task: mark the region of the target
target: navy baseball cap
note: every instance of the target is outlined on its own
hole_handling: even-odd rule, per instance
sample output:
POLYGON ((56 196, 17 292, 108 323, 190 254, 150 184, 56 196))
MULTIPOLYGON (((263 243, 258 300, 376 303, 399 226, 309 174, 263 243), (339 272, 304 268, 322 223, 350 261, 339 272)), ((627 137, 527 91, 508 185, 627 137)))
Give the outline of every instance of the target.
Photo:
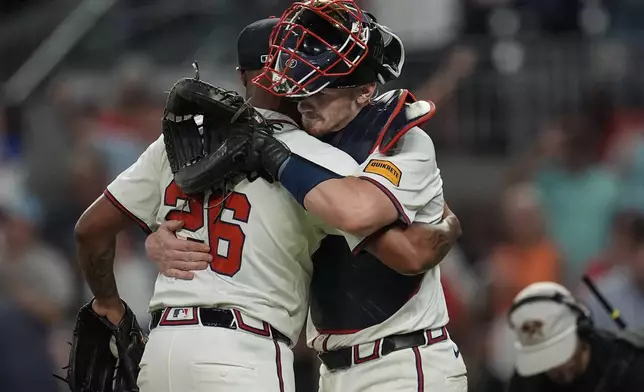
POLYGON ((269 52, 269 40, 273 29, 277 24, 280 18, 269 18, 257 21, 245 27, 238 36, 237 44, 238 64, 240 70, 261 70, 266 62, 269 52))

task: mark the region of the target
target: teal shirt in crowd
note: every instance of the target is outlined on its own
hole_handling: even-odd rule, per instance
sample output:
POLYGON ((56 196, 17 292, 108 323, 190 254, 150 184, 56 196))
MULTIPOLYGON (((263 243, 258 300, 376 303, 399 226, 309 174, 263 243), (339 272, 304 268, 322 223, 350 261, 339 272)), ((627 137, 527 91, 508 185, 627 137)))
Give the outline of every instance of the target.
POLYGON ((629 153, 622 159, 623 161, 619 168, 619 173, 622 179, 622 190, 620 193, 620 206, 625 209, 634 210, 644 213, 644 136, 640 134, 633 138, 629 139, 630 149, 629 153))
POLYGON ((556 242, 563 257, 565 278, 569 282, 577 282, 584 270, 589 260, 600 252, 608 242, 610 231, 611 222, 618 205, 619 184, 617 178, 609 172, 599 166, 591 167, 581 172, 570 172, 553 165, 541 170, 536 179, 546 219, 546 224, 550 237, 556 242))

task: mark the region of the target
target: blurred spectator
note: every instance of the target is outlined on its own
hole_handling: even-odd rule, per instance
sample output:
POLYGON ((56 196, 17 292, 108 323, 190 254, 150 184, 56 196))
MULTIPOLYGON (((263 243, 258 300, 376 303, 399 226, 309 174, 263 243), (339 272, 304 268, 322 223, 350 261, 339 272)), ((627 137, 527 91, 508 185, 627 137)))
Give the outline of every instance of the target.
POLYGON ((75 257, 75 246, 73 234, 73 230, 77 220, 83 212, 103 191, 108 182, 106 176, 106 171, 101 157, 93 147, 80 145, 71 149, 68 172, 65 186, 68 190, 66 198, 60 208, 48 211, 47 218, 43 228, 43 234, 47 240, 64 250, 71 257, 75 257))
POLYGON ((69 193, 68 179, 71 155, 70 148, 74 146, 69 130, 77 116, 77 103, 67 78, 52 83, 47 90, 41 102, 30 109, 25 118, 25 151, 23 163, 27 177, 29 190, 38 198, 45 212, 64 210, 69 193))
MULTIPOLYGON (((44 239, 64 252, 70 260, 76 260, 75 238, 73 234, 75 224, 82 213, 103 191, 107 183, 105 167, 100 155, 90 146, 80 144, 70 148, 65 185, 67 197, 59 204, 59 208, 48 210, 42 226, 42 234, 44 239)), ((74 312, 84 303, 86 298, 82 298, 85 282, 75 262, 73 262, 75 303, 74 312)), ((153 277, 147 280, 153 281, 153 277)))
POLYGON ((151 92, 143 85, 135 81, 126 81, 120 86, 116 103, 114 107, 107 108, 99 115, 97 132, 92 135, 91 143, 105 158, 108 178, 114 178, 132 164, 152 141, 159 137, 161 133, 161 121, 163 105, 154 100, 151 92))
POLYGON ((528 184, 518 184, 507 189, 502 200, 502 217, 505 224, 505 230, 506 240, 494 247, 490 258, 492 307, 494 314, 503 315, 509 308, 515 295, 527 285, 537 281, 547 280, 557 282, 561 281, 560 258, 555 246, 546 235, 540 202, 535 188, 528 184))
POLYGON ((598 254, 607 243, 611 220, 618 207, 619 183, 616 177, 597 162, 598 153, 597 146, 598 139, 594 126, 584 116, 574 113, 565 117, 552 129, 546 131, 542 134, 536 150, 515 173, 519 178, 532 179, 540 194, 547 231, 561 253, 563 261, 564 282, 571 284, 577 282, 590 259, 598 254))
POLYGON ((3 321, 0 325, 0 334, 3 338, 3 354, 0 361, 0 376, 3 392, 52 392, 57 390, 55 380, 51 375, 54 370, 53 359, 50 353, 50 334, 61 322, 73 297, 69 264, 62 256, 39 240, 36 229, 42 213, 34 200, 25 195, 18 194, 11 205, 4 207, 6 217, 1 228, 0 255, 0 317, 3 321))
POLYGON ((633 221, 637 219, 638 213, 633 211, 625 210, 616 214, 613 220, 612 228, 609 243, 605 250, 595 258, 591 260, 586 271, 587 275, 594 279, 602 277, 614 267, 619 265, 623 265, 630 257, 634 246, 632 232, 633 221))
POLYGON ((15 193, 23 179, 24 174, 21 169, 20 152, 19 122, 16 115, 18 112, 14 111, 13 122, 12 119, 11 110, 3 106, 2 100, 0 103, 0 204, 4 203, 8 203, 15 198, 15 193))
POLYGON ((514 356, 510 330, 507 325, 507 312, 511 306, 514 298, 526 285, 543 280, 561 281, 560 257, 554 244, 546 235, 539 198, 535 188, 526 182, 510 186, 505 192, 502 201, 502 217, 505 229, 505 240, 493 248, 487 267, 490 273, 490 307, 493 319, 486 342, 487 360, 488 367, 496 378, 505 381, 511 376, 514 356))
POLYGON ((21 114, 18 107, 10 107, 4 106, 2 101, 0 101, 0 161, 12 161, 20 157, 21 149, 21 114))
MULTIPOLYGON (((620 265, 616 266, 596 282, 598 289, 607 299, 612 306, 620 310, 621 316, 629 327, 644 327, 644 279, 644 214, 630 221, 629 228, 630 244, 628 254, 620 265)), ((600 328, 616 330, 617 326, 610 318, 608 313, 594 296, 588 292, 585 299, 593 314, 596 325, 600 328)))
POLYGON ((620 207, 627 209, 636 209, 644 214, 644 129, 641 123, 636 129, 629 131, 625 131, 618 135, 611 148, 608 158, 613 168, 622 181, 622 186, 620 196, 620 207))

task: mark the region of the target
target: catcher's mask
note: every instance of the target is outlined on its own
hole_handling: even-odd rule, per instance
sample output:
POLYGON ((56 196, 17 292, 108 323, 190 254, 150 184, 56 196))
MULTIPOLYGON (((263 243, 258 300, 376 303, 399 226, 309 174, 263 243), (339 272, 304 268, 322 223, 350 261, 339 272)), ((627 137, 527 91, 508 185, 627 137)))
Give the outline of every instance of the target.
POLYGON ((310 0, 303 2, 295 2, 283 15, 271 34, 270 53, 262 74, 254 79, 253 83, 279 96, 302 98, 312 95, 327 87, 336 88, 352 87, 374 82, 384 83, 399 76, 404 62, 404 50, 402 42, 390 29, 377 23, 376 18, 362 10, 351 0, 310 0))

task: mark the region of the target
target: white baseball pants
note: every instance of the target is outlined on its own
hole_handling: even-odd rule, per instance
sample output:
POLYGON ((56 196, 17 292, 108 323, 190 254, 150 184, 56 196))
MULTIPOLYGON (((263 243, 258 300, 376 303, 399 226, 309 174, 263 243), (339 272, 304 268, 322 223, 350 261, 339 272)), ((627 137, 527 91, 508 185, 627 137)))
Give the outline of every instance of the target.
POLYGON ((272 392, 294 392, 293 353, 286 344, 264 337, 238 330, 197 325, 190 326, 160 326, 151 331, 142 360, 138 383, 141 392, 249 392, 253 391, 272 392))
POLYGON ((354 365, 344 370, 330 371, 321 364, 320 373, 319 392, 467 392, 468 388, 465 364, 455 343, 449 339, 442 342, 427 346, 422 346, 400 350, 370 361, 354 365))

